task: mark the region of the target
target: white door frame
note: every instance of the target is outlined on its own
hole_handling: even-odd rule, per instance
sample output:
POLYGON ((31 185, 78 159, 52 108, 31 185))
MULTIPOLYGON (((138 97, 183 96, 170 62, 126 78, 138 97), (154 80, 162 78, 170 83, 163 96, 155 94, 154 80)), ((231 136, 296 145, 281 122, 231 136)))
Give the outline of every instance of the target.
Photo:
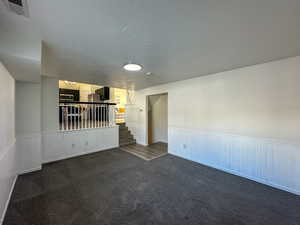
MULTIPOLYGON (((148 115, 149 98, 149 97, 153 96, 162 95, 167 95, 168 101, 167 100, 168 104, 167 106, 168 108, 168 137, 169 135, 169 97, 168 92, 161 92, 163 93, 159 93, 148 95, 146 95, 146 97, 145 102, 146 100, 145 115, 146 124, 145 128, 146 128, 145 132, 146 136, 145 138, 146 146, 150 145, 149 144, 148 135, 148 126, 149 128, 148 122, 149 124, 148 115)), ((169 136, 168 139, 169 141, 169 136)))

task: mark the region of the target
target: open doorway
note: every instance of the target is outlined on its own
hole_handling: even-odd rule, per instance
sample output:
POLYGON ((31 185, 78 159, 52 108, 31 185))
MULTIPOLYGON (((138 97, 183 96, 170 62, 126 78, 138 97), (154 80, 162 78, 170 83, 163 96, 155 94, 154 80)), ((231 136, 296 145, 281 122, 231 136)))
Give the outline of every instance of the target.
POLYGON ((167 151, 168 141, 168 96, 167 92, 162 94, 152 95, 147 97, 147 104, 148 112, 147 110, 148 116, 147 114, 148 120, 148 145, 155 146, 159 148, 164 149, 167 151))
POLYGON ((141 145, 135 144, 137 145, 132 145, 122 146, 121 149, 122 150, 130 153, 145 160, 152 160, 163 156, 168 153, 168 94, 164 93, 164 94, 151 95, 146 97, 147 104, 146 109, 147 107, 146 116, 147 126, 146 130, 147 146, 141 145))

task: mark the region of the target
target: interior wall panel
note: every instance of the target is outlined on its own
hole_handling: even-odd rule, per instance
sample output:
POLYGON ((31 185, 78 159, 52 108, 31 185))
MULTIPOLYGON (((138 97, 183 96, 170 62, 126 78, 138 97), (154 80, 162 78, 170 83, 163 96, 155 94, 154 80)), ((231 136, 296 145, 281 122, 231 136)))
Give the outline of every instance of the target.
POLYGON ((64 159, 76 156, 82 155, 99 151, 104 150, 115 148, 119 146, 119 130, 118 126, 108 128, 104 128, 85 130, 74 131, 58 132, 44 132, 42 137, 43 143, 43 156, 42 160, 44 164, 45 163, 64 159))
POLYGON ((146 144, 147 131, 146 102, 147 96, 164 93, 168 93, 168 136, 169 152, 175 155, 251 179, 298 194, 300 193, 300 103, 299 99, 300 93, 299 85, 300 81, 300 57, 294 57, 268 63, 257 65, 197 78, 152 87, 134 92, 133 103, 127 106, 126 122, 139 144, 146 144))
POLYGON ((284 142, 274 139, 257 138, 230 134, 223 133, 205 132, 181 128, 172 128, 169 137, 171 141, 169 145, 169 153, 206 165, 235 174, 269 185, 300 195, 300 175, 299 171, 300 159, 300 154, 299 152, 300 146, 284 142), (183 143, 187 143, 188 148, 184 148, 183 143), (184 139, 181 138, 184 134, 184 139))

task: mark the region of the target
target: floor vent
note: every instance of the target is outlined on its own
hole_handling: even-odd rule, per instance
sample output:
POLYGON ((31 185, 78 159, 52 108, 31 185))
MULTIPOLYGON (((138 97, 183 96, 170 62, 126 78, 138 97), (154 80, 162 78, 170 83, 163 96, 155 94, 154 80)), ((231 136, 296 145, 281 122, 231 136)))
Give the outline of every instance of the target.
POLYGON ((29 17, 29 12, 28 7, 27 0, 2 0, 7 9, 8 10, 13 13, 19 15, 26 16, 24 17, 29 17))

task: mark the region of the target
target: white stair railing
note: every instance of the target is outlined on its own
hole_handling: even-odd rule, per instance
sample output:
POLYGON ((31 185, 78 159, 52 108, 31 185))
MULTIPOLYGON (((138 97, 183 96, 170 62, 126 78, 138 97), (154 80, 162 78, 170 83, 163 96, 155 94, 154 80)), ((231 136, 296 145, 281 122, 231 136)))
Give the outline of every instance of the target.
POLYGON ((91 129, 107 127, 111 127, 115 125, 115 104, 111 103, 100 103, 78 102, 60 102, 59 107, 59 129, 62 131, 69 131, 87 129, 91 129))

